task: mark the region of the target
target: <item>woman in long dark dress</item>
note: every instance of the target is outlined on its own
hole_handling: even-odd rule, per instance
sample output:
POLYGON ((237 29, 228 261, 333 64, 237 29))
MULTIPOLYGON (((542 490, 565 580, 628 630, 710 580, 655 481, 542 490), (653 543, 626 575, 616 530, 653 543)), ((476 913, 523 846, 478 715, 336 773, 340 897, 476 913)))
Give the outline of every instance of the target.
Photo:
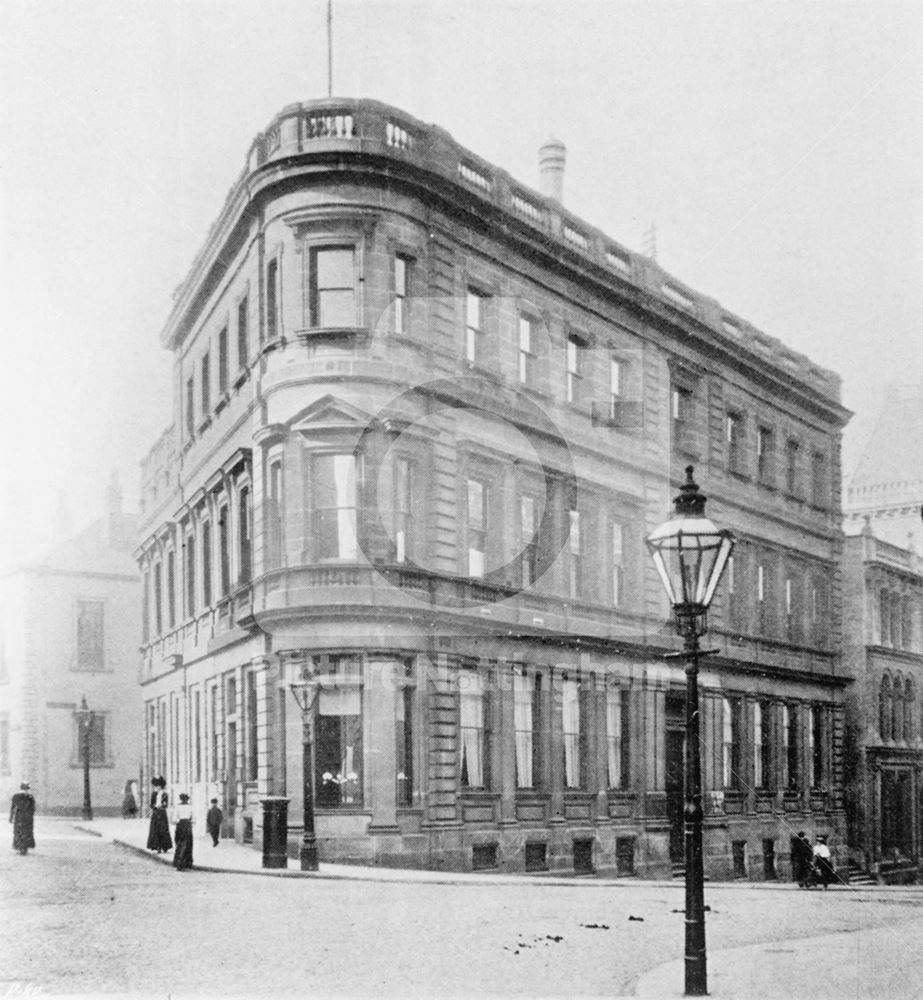
POLYGON ((152 779, 152 784, 154 788, 150 799, 151 815, 147 845, 147 849, 161 854, 174 848, 170 833, 167 813, 168 797, 165 791, 166 782, 164 777, 152 779))
POLYGON ((180 803, 174 810, 174 818, 176 822, 175 833, 175 848, 173 860, 174 867, 178 870, 184 870, 192 867, 193 861, 193 834, 192 830, 193 818, 193 811, 187 794, 183 793, 179 795, 180 803))
POLYGON ((13 848, 24 856, 30 848, 35 849, 33 825, 35 806, 34 798, 30 792, 30 785, 24 782, 20 786, 20 791, 14 794, 11 801, 10 821, 13 825, 13 848))

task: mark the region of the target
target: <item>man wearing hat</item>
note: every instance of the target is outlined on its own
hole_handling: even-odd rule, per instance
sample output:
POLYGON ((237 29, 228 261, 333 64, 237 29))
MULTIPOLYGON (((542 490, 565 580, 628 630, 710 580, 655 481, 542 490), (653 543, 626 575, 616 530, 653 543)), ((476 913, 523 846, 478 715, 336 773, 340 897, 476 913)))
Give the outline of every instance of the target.
POLYGON ((35 801, 30 791, 30 784, 24 781, 20 786, 20 791, 14 794, 11 801, 10 822, 14 825, 13 836, 13 849, 25 856, 29 848, 35 848, 33 826, 35 807, 35 801))

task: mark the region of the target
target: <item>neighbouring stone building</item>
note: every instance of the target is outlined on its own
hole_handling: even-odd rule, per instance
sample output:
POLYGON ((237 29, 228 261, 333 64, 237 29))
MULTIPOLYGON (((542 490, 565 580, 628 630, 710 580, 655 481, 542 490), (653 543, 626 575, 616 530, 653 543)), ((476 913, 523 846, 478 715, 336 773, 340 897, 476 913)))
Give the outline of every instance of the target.
POLYGON ((846 761, 849 845, 858 864, 883 881, 917 881, 923 846, 923 701, 920 697, 923 669, 923 562, 913 551, 898 547, 876 538, 869 523, 860 534, 846 538, 844 577, 844 660, 856 680, 848 696, 848 733, 846 761))
POLYGON ((176 293, 161 340, 174 356, 174 420, 143 462, 143 521, 138 552, 144 596, 142 663, 146 773, 164 773, 173 792, 190 791, 199 816, 217 795, 237 839, 260 842, 261 798, 289 797, 290 850, 296 853, 303 798, 303 722, 314 737, 313 773, 320 858, 431 867, 668 875, 682 858, 683 673, 665 654, 679 647, 642 538, 667 515, 686 465, 694 464, 713 519, 739 539, 712 613, 701 687, 706 867, 710 877, 786 875, 790 840, 799 829, 843 839, 843 732, 846 677, 840 655, 841 577, 840 438, 848 415, 839 402, 839 380, 573 215, 561 205, 564 149, 554 140, 542 149, 542 194, 456 144, 446 132, 372 100, 323 100, 288 106, 258 135, 197 260, 176 293), (304 721, 288 681, 309 674, 318 696, 304 721))
POLYGON ((80 815, 83 804, 83 757, 74 712, 84 696, 94 716, 89 743, 92 805, 96 815, 118 815, 127 783, 133 780, 140 789, 141 761, 138 737, 142 706, 137 657, 140 610, 140 576, 132 554, 138 528, 137 516, 122 512, 121 490, 115 477, 107 490, 108 512, 84 531, 56 545, 40 559, 31 560, 0 576, 0 793, 7 802, 22 780, 30 781, 40 814, 80 815))
POLYGON ((923 391, 894 386, 849 484, 844 507, 847 533, 844 572, 844 661, 856 681, 848 697, 848 752, 846 761, 849 843, 857 863, 883 882, 918 881, 923 852, 923 662, 923 561, 917 551, 921 525, 923 444, 913 430, 923 417, 923 391))

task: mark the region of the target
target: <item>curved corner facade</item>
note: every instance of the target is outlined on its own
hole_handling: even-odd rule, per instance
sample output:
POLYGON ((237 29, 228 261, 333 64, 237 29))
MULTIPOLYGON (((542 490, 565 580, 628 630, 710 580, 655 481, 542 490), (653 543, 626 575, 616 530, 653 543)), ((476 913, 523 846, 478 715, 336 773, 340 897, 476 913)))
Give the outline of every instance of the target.
POLYGON ((713 519, 739 538, 732 566, 713 607, 702 699, 706 872, 713 877, 786 875, 790 839, 799 829, 841 835, 844 677, 839 656, 840 434, 846 420, 836 379, 537 193, 458 145, 443 131, 374 101, 320 101, 286 107, 259 138, 175 301, 161 340, 174 353, 174 421, 144 460, 144 536, 137 552, 144 580, 145 768, 191 796, 201 815, 216 796, 237 839, 261 843, 261 799, 288 797, 290 850, 297 854, 306 770, 312 778, 321 858, 422 867, 669 875, 682 855, 683 669, 663 656, 679 646, 642 539, 666 514, 685 465, 694 464, 713 519), (304 716, 289 685, 310 674, 312 699, 304 716))

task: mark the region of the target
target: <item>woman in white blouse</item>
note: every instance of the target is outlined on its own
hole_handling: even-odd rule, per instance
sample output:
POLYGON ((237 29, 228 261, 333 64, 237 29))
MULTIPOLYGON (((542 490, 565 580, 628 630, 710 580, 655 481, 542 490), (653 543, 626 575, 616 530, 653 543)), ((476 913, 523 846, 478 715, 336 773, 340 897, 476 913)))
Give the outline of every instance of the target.
POLYGON ((193 813, 188 794, 182 793, 179 797, 179 804, 173 809, 173 817, 176 824, 174 836, 174 848, 173 865, 178 870, 184 870, 192 867, 193 861, 193 813))

